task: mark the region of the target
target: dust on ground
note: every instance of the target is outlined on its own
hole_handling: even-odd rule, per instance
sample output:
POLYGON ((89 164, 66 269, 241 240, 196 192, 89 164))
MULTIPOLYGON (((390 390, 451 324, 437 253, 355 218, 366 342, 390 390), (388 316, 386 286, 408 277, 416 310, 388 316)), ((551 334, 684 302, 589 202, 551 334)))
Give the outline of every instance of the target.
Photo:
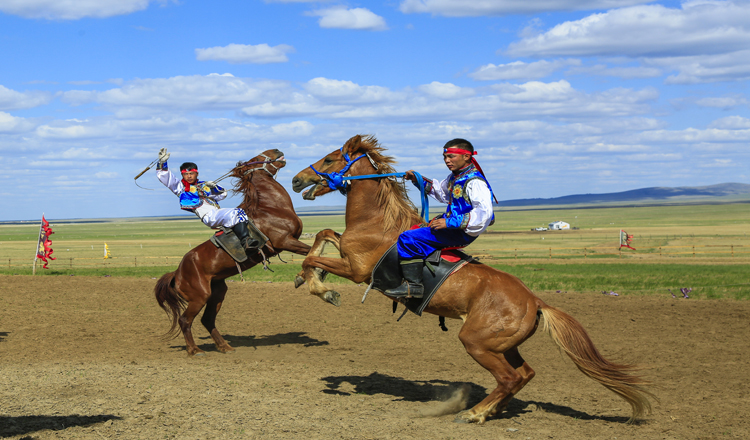
POLYGON ((220 355, 198 321, 193 330, 205 356, 188 358, 182 338, 165 341, 160 338, 170 324, 151 293, 156 280, 100 277, 0 276, 0 439, 293 439, 709 439, 750 438, 749 403, 750 374, 749 301, 674 299, 667 294, 656 297, 614 297, 597 294, 539 293, 542 300, 571 314, 583 324, 606 357, 645 364, 660 402, 653 402, 653 413, 635 425, 624 424, 631 412, 627 404, 585 376, 540 331, 520 348, 521 352, 537 374, 502 414, 481 425, 454 424, 454 414, 465 402, 473 406, 495 386, 493 378, 467 355, 457 337, 461 322, 448 319, 448 332, 440 331, 437 316, 408 314, 398 323, 387 298, 371 292, 365 305, 359 302, 365 287, 349 284, 337 287, 344 304, 338 309, 287 283, 232 282, 216 325, 237 352, 220 355))

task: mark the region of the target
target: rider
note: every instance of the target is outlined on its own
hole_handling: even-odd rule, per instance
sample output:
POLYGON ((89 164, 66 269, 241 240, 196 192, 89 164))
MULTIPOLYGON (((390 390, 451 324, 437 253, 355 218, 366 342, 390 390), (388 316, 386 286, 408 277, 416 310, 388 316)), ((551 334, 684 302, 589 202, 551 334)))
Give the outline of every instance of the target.
MULTIPOLYGON (((436 250, 451 247, 464 247, 471 243, 495 221, 492 203, 493 196, 491 188, 478 164, 472 156, 477 154, 469 141, 462 139, 453 139, 445 144, 443 151, 444 162, 451 173, 444 181, 424 179, 424 188, 427 193, 437 200, 448 205, 445 213, 432 219, 428 226, 405 231, 400 234, 397 244, 401 270, 404 280, 401 285, 385 292, 388 296, 421 298, 424 293, 422 278, 424 259, 436 250)), ((408 170, 404 176, 416 185, 418 180, 413 170, 408 170)))
POLYGON ((157 167, 157 179, 179 197, 181 209, 195 213, 201 220, 205 224, 211 228, 223 227, 232 229, 245 249, 256 249, 262 245, 260 241, 251 237, 249 230, 249 219, 242 208, 220 208, 218 202, 226 198, 227 194, 226 190, 212 181, 199 181, 197 165, 192 162, 185 162, 180 167, 182 179, 178 179, 168 168, 167 161, 170 156, 166 148, 162 148, 159 152, 157 167))

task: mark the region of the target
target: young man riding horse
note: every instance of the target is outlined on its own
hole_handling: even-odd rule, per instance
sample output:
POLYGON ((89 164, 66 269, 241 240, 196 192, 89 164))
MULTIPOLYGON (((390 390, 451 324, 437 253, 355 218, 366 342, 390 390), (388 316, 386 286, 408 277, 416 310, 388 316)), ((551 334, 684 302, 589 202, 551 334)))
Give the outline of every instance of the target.
MULTIPOLYGON (((469 141, 462 139, 453 139, 445 144, 443 151, 444 162, 451 173, 444 181, 424 179, 425 192, 437 200, 448 205, 445 213, 433 219, 428 226, 404 231, 398 238, 397 247, 402 275, 405 281, 399 286, 385 292, 388 296, 421 298, 424 293, 422 278, 424 259, 436 250, 452 247, 465 247, 471 243, 494 222, 492 203, 493 194, 490 186, 473 156, 477 153, 469 141)), ((405 177, 416 185, 418 180, 413 171, 408 170, 405 177)))
POLYGON ((257 230, 242 208, 220 208, 218 202, 226 198, 227 194, 226 190, 212 181, 199 181, 197 165, 192 162, 185 162, 180 167, 182 179, 179 179, 169 171, 167 161, 170 155, 165 147, 159 150, 157 169, 157 179, 179 197, 181 209, 195 213, 201 220, 205 224, 211 228, 223 227, 232 229, 245 249, 251 250, 256 249, 263 245, 259 240, 251 236, 250 229, 257 230))

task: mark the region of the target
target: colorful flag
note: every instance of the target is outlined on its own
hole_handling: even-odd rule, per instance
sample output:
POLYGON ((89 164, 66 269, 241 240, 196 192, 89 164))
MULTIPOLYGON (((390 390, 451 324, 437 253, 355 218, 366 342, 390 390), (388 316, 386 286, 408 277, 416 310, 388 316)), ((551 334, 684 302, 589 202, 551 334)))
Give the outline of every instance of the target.
POLYGON ((104 259, 112 258, 111 257, 110 253, 107 243, 104 243, 104 259))
POLYGON ((40 234, 38 244, 37 255, 36 257, 44 262, 43 268, 47 270, 48 260, 55 260, 56 258, 52 257, 53 251, 51 247, 51 241, 49 236, 54 233, 43 215, 40 230, 40 234))

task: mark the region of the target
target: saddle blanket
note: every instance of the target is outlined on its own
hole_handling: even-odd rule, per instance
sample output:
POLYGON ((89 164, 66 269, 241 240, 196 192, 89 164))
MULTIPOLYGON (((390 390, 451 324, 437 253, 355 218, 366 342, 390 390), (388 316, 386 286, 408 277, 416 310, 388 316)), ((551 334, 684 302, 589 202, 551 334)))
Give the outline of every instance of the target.
MULTIPOLYGON (((407 309, 420 316, 438 289, 450 275, 468 263, 474 261, 473 257, 457 250, 442 250, 439 257, 432 255, 425 260, 435 269, 434 274, 426 263, 423 269, 423 276, 424 294, 423 298, 400 298, 399 302, 405 305, 407 309)), ((402 278, 396 244, 394 243, 383 255, 373 269, 371 276, 371 283, 367 290, 374 289, 382 292, 398 286, 402 283, 402 278)))

